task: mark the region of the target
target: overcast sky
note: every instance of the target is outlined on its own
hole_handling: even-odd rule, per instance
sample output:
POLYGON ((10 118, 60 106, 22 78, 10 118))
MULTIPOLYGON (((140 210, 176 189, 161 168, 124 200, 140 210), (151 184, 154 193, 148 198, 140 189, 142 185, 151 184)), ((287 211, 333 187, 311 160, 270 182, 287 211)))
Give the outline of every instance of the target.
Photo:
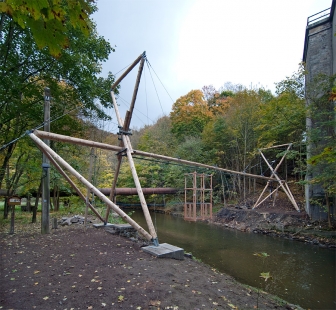
MULTIPOLYGON (((130 65, 144 50, 154 71, 145 66, 131 124, 133 128, 140 128, 152 124, 163 115, 169 115, 174 101, 194 89, 200 89, 205 85, 213 85, 217 90, 226 82, 248 86, 262 86, 274 92, 274 83, 281 81, 298 69, 298 65, 302 59, 305 32, 307 17, 330 7, 332 0, 157 0, 98 0, 98 12, 93 15, 99 33, 117 49, 103 65, 103 73, 104 77, 110 71, 114 74, 130 65)), ((118 101, 120 112, 123 118, 131 100, 138 66, 121 84, 120 97, 118 101)), ((105 130, 116 132, 116 117, 112 109, 113 123, 104 123, 105 130)))

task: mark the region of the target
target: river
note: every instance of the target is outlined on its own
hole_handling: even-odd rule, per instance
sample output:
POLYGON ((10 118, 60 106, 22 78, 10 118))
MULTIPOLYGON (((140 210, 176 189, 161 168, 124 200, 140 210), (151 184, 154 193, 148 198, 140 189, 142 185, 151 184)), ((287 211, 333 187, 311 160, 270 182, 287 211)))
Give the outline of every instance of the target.
MULTIPOLYGON (((336 309, 335 296, 336 289, 335 278, 336 271, 335 267, 336 251, 312 245, 284 239, 251 233, 246 233, 200 222, 188 222, 181 218, 152 212, 152 217, 160 243, 168 243, 183 248, 186 252, 190 252, 198 259, 224 273, 231 275, 239 282, 260 288, 282 298, 291 303, 297 304, 306 309, 336 309), (259 276, 263 272, 269 272, 272 278, 266 281, 259 276), (262 252, 270 255, 264 258, 253 254, 262 252)), ((141 211, 135 211, 131 217, 147 230, 147 226, 141 211)))

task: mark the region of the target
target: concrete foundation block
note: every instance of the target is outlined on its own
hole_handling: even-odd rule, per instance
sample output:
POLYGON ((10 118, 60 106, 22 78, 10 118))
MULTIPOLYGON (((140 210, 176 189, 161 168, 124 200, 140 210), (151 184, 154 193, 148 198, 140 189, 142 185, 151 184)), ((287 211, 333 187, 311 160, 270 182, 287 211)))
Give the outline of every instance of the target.
POLYGON ((147 246, 142 248, 143 251, 153 255, 159 258, 171 258, 181 260, 185 259, 184 258, 184 249, 165 243, 164 243, 157 246, 147 246))

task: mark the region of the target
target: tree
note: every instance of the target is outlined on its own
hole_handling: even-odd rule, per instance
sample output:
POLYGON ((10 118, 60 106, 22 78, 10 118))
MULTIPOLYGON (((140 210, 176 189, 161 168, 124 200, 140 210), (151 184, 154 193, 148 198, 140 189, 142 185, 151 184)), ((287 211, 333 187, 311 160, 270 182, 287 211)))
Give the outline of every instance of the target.
POLYGON ((92 27, 92 23, 89 17, 92 13, 94 9, 92 5, 92 1, 84 0, 74 1, 76 0, 55 0, 51 1, 45 0, 34 1, 16 0, 4 0, 0 2, 1 26, 5 14, 9 17, 23 29, 29 28, 34 39, 39 49, 47 47, 52 56, 59 57, 63 49, 69 47, 69 38, 68 25, 79 30, 84 34, 88 36, 92 27))
POLYGON ((259 146, 269 146, 290 143, 299 142, 303 140, 303 135, 305 131, 305 120, 306 112, 304 99, 297 96, 297 94, 293 92, 284 91, 272 99, 266 104, 261 105, 260 114, 260 123, 256 129, 259 136, 259 146))
POLYGON ((211 119, 212 115, 208 108, 207 103, 203 98, 203 93, 199 90, 192 90, 186 95, 179 98, 173 105, 172 112, 171 111, 170 116, 172 123, 172 131, 175 135, 180 141, 185 137, 192 136, 196 136, 200 135, 203 129, 207 122, 211 119))
POLYGON ((157 121, 154 125, 145 127, 141 132, 141 136, 137 147, 140 150, 168 156, 172 156, 176 148, 177 142, 175 138, 172 133, 172 126, 170 118, 165 116, 157 120, 157 121))
MULTIPOLYGON (((80 132, 85 119, 93 115, 101 119, 110 118, 104 113, 103 108, 111 106, 108 90, 114 79, 111 74, 106 78, 96 76, 101 72, 101 62, 105 61, 113 49, 110 44, 97 34, 94 23, 90 22, 90 28, 87 34, 83 34, 82 29, 73 26, 70 17, 66 17, 65 32, 68 39, 68 45, 56 59, 50 53, 48 47, 39 49, 33 36, 33 32, 28 21, 23 29, 8 12, 0 15, 0 77, 1 81, 0 92, 0 188, 3 183, 6 169, 18 143, 10 143, 15 139, 23 135, 26 130, 39 126, 43 121, 43 90, 46 86, 51 89, 52 99, 51 111, 52 119, 59 119, 51 124, 52 131, 67 133, 80 132), (65 114, 66 118, 58 118, 65 114)), ((62 4, 62 9, 67 12, 72 8, 62 4)), ((6 1, 6 5, 13 4, 22 2, 6 1)), ((92 13, 95 7, 91 7, 92 13)))
POLYGON ((203 92, 204 98, 206 99, 208 106, 209 111, 215 116, 218 115, 223 115, 228 110, 229 106, 229 102, 228 98, 234 96, 234 92, 227 90, 223 90, 220 92, 215 89, 212 85, 208 85, 210 86, 203 86, 202 90, 203 92))

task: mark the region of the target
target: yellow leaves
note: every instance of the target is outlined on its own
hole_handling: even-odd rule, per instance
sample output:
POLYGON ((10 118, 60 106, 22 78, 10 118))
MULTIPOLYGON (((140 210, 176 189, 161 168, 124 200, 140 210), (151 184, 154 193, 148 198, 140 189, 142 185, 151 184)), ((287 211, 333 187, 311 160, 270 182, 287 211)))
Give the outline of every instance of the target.
POLYGON ((41 273, 39 272, 41 271, 37 270, 33 272, 35 273, 33 274, 36 274, 41 273))
POLYGON ((265 281, 266 281, 271 278, 270 273, 268 272, 264 272, 266 273, 262 273, 261 272, 260 277, 265 279, 265 281))
POLYGON ((124 296, 123 295, 119 295, 118 298, 118 302, 123 302, 124 300, 124 296))
POLYGON ((50 297, 46 296, 42 298, 45 300, 48 300, 49 298, 50 297))

